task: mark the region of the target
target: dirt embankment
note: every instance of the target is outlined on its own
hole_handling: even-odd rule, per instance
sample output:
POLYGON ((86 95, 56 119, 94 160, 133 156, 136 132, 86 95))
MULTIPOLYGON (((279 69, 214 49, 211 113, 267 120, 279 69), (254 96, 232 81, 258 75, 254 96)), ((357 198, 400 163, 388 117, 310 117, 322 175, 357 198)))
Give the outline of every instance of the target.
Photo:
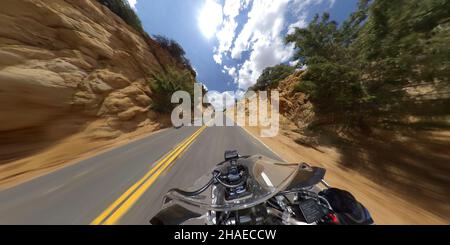
POLYGON ((185 69, 153 40, 142 36, 107 8, 96 1, 86 0, 3 0, 0 9, 0 179, 0 183, 30 174, 77 158, 81 155, 93 150, 89 148, 109 145, 138 130, 149 132, 164 127, 167 123, 166 117, 151 110, 154 95, 146 83, 155 75, 170 69, 185 69))
MULTIPOLYGON (((295 92, 294 86, 301 78, 301 71, 280 82, 278 89, 280 93, 280 132, 278 136, 273 138, 259 138, 286 160, 292 162, 304 161, 314 165, 325 167, 328 171, 327 178, 331 184, 337 187, 347 189, 354 193, 372 211, 377 223, 386 224, 450 224, 450 131, 444 127, 437 127, 432 124, 425 127, 426 123, 403 125, 390 125, 390 127, 373 127, 371 135, 365 135, 361 132, 355 132, 350 136, 334 128, 321 125, 314 130, 308 128, 315 119, 313 107, 305 94, 295 92)), ((259 136, 259 126, 246 128, 255 135, 259 136)), ((431 118, 440 121, 440 125, 448 123, 447 118, 431 118)), ((416 117, 416 121, 425 119, 416 117)))
POLYGON ((318 146, 313 148, 296 143, 294 139, 302 136, 287 130, 282 130, 278 136, 273 138, 260 138, 260 128, 256 127, 246 127, 247 131, 257 137, 286 161, 295 163, 306 162, 314 166, 319 166, 327 169, 326 179, 328 183, 334 187, 348 190, 371 211, 375 221, 378 224, 449 224, 450 220, 448 216, 448 203, 443 200, 434 204, 435 208, 428 206, 421 205, 416 202, 421 196, 405 188, 402 193, 395 186, 391 186, 391 180, 388 179, 384 182, 379 179, 374 179, 357 170, 350 168, 342 167, 342 154, 337 147, 325 146, 318 146))

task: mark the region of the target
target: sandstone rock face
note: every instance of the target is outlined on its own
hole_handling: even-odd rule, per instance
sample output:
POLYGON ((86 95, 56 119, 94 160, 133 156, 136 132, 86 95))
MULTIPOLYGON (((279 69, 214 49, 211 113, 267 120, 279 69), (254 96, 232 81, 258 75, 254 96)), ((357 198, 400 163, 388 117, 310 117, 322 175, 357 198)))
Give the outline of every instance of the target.
POLYGON ((11 161, 50 147, 61 139, 85 129, 91 122, 100 120, 104 124, 85 134, 93 140, 114 138, 147 125, 158 128, 163 117, 150 109, 152 105, 154 96, 147 83, 153 76, 173 68, 181 70, 186 69, 155 41, 138 33, 106 7, 93 0, 2 0, 0 10, 0 142, 3 147, 0 151, 0 163, 11 161))
MULTIPOLYGON (((35 131, 46 132, 39 135, 48 135, 52 128, 64 128, 64 124, 54 127, 56 122, 70 123, 70 120, 61 120, 70 117, 85 117, 87 122, 91 120, 104 119, 106 131, 113 131, 115 136, 122 130, 130 130, 148 123, 149 109, 152 103, 152 93, 146 83, 153 75, 164 71, 169 67, 180 67, 172 57, 154 41, 139 34, 106 7, 93 0, 1 0, 0 12, 0 134, 9 135, 31 128, 35 131)), ((8 143, 15 137, 5 138, 0 137, 0 143, 8 143)), ((18 141, 36 140, 32 138, 18 141)), ((149 120, 157 120, 156 116, 149 120)))
POLYGON ((306 95, 295 91, 295 86, 299 81, 303 72, 299 71, 280 82, 278 88, 277 88, 280 92, 280 113, 287 118, 296 124, 296 125, 300 130, 308 126, 313 120, 315 115, 314 114, 313 105, 309 101, 306 95))

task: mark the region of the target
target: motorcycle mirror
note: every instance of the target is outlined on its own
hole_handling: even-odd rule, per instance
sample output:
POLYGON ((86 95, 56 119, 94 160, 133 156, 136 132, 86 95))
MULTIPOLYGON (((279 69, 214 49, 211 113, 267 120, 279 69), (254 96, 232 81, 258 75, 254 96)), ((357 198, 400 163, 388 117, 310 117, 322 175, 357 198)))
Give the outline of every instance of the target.
POLYGON ((171 202, 172 200, 172 199, 168 197, 164 197, 163 201, 163 205, 165 205, 171 202))
POLYGON ((234 160, 239 158, 239 154, 237 150, 228 150, 230 151, 225 151, 224 155, 225 161, 234 160))

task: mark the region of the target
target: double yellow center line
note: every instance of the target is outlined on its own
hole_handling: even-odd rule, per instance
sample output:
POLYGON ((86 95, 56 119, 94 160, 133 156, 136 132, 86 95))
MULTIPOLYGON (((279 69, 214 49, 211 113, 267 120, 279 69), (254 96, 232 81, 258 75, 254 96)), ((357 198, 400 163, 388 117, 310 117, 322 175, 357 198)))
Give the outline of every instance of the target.
POLYGON ((157 163, 147 174, 132 186, 95 219, 91 223, 91 225, 114 225, 120 220, 145 192, 168 167, 182 154, 201 133, 205 130, 206 126, 202 126, 196 132, 186 139, 179 145, 161 159, 157 163))

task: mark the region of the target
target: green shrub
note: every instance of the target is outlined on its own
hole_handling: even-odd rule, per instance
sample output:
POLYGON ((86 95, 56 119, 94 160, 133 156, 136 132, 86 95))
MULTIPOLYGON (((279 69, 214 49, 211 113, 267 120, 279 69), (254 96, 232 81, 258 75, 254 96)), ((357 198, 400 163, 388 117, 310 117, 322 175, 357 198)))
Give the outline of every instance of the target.
POLYGON ((114 13, 117 15, 129 25, 135 29, 137 31, 143 34, 144 32, 141 21, 135 12, 126 0, 98 0, 98 2, 107 7, 114 13))
POLYGON ((293 67, 286 65, 281 64, 276 66, 272 67, 265 68, 263 72, 258 79, 256 84, 252 87, 251 86, 250 90, 260 91, 265 90, 268 88, 273 88, 277 87, 280 81, 281 81, 290 75, 295 71, 295 67, 293 67))
POLYGON ((171 97, 174 92, 179 91, 185 91, 193 95, 193 87, 194 83, 191 72, 187 70, 180 71, 173 68, 169 68, 167 73, 162 73, 154 75, 154 79, 149 82, 149 85, 154 95, 154 100, 153 109, 160 112, 167 112, 172 111, 173 107, 171 103, 171 97))
POLYGON ((300 81, 295 85, 294 90, 295 92, 299 92, 308 94, 312 94, 314 91, 316 86, 314 82, 310 81, 300 81))
POLYGON ((161 35, 154 35, 154 37, 155 41, 159 43, 161 47, 162 47, 168 51, 175 60, 179 63, 184 65, 191 73, 195 78, 197 74, 192 67, 192 66, 189 60, 185 55, 186 54, 184 49, 183 48, 177 41, 173 40, 161 35))

